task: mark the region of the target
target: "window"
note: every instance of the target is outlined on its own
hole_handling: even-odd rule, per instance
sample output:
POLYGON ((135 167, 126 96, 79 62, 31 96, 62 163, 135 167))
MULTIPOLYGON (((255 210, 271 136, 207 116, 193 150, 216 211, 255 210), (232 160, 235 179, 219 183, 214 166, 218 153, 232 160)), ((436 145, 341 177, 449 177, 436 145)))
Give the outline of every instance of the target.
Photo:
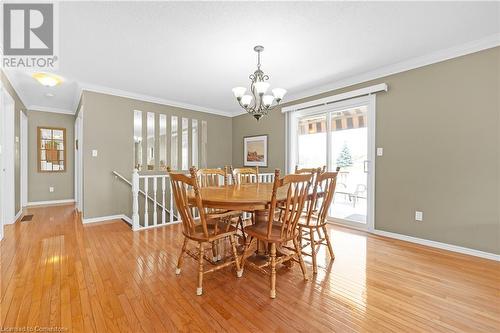
POLYGON ((164 114, 160 114, 159 117, 159 169, 164 171, 167 167, 167 116, 164 114))
POLYGON ((142 111, 136 110, 134 110, 134 168, 135 168, 140 171, 142 168, 142 115, 142 111))
POLYGON ((323 130, 321 124, 326 124, 327 117, 323 115, 321 116, 307 116, 298 119, 298 128, 297 147, 300 154, 298 154, 297 165, 301 168, 305 168, 316 167, 326 165, 326 156, 324 153, 326 150, 326 140, 327 136, 326 125, 323 130))
POLYGON ((176 116, 172 116, 171 119, 171 166, 172 170, 178 170, 178 117, 176 116))
POLYGON ((202 120, 201 125, 201 167, 206 169, 207 165, 207 149, 208 133, 207 122, 202 120))
POLYGON ((191 144, 192 152, 192 164, 193 166, 198 167, 198 120, 194 119, 192 121, 192 146, 191 144))
POLYGON ((182 170, 188 170, 189 168, 189 144, 188 139, 189 131, 188 133, 189 122, 188 118, 182 118, 182 143, 181 148, 182 148, 181 152, 182 170))
POLYGON ((155 166, 155 113, 149 112, 147 114, 147 158, 148 170, 154 170, 155 166))
POLYGON ((66 128, 38 127, 38 172, 64 172, 66 169, 66 128))

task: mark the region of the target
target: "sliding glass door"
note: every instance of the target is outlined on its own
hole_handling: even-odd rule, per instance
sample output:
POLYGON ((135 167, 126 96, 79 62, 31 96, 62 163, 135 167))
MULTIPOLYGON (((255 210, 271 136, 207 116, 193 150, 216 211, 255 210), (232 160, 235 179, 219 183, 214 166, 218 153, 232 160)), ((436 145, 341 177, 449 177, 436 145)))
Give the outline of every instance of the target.
POLYGON ((366 121, 367 117, 367 106, 360 106, 330 113, 331 124, 330 129, 330 147, 331 165, 335 168, 339 167, 340 171, 337 180, 336 194, 330 213, 332 217, 344 220, 366 224, 367 218, 367 205, 368 181, 367 177, 368 159, 368 141, 366 121))
POLYGON ((305 168, 326 166, 328 170, 333 171, 340 167, 337 183, 336 192, 329 216, 331 221, 346 224, 360 228, 370 228, 373 220, 373 197, 373 179, 372 174, 374 170, 373 159, 374 145, 373 141, 374 135, 374 117, 370 111, 374 106, 368 96, 294 112, 289 115, 290 119, 288 126, 290 132, 289 141, 289 171, 293 172, 296 164, 299 168, 305 168))

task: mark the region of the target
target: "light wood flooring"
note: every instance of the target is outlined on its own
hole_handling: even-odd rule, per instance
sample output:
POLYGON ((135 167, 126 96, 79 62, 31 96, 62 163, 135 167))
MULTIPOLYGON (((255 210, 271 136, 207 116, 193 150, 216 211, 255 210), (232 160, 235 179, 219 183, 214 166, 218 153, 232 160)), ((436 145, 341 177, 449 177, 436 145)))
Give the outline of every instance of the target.
MULTIPOLYGON (((122 220, 82 225, 72 205, 28 209, 28 213, 35 214, 32 221, 7 226, 1 245, 0 327, 64 327, 67 332, 174 332, 178 331, 289 332, 500 332, 500 263, 425 247, 334 226, 329 228, 336 257, 335 262, 328 264, 325 248, 319 252, 319 274, 306 283, 297 264, 289 270, 285 266, 278 270, 276 300, 269 299, 268 278, 247 268, 242 278, 237 279, 230 267, 204 276, 204 296, 195 296, 197 266, 195 260, 186 257, 181 276, 175 276, 175 264, 182 241, 179 224, 135 233, 122 220)), ((308 264, 309 275, 313 271, 308 264)))

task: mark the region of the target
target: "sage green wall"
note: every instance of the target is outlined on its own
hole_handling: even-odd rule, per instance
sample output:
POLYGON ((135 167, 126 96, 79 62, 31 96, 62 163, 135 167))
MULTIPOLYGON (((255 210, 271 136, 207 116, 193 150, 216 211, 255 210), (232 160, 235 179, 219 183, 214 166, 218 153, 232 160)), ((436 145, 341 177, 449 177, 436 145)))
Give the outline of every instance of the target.
POLYGON ((2 83, 5 88, 14 100, 15 104, 15 128, 14 132, 15 138, 14 137, 15 149, 15 212, 16 214, 22 209, 21 204, 20 193, 21 191, 20 178, 21 173, 20 166, 20 112, 26 112, 26 108, 24 104, 18 95, 5 75, 3 71, 0 71, 0 75, 2 83))
MULTIPOLYGON (((133 110, 166 114, 169 118, 172 114, 182 118, 198 119, 201 130, 201 120, 207 120, 208 132, 207 163, 209 167, 220 167, 232 163, 231 118, 127 98, 92 92, 84 91, 81 103, 84 127, 83 137, 84 187, 84 218, 89 218, 125 214, 131 217, 131 187, 127 184, 113 176, 111 172, 116 171, 131 181, 134 164, 133 147, 133 110), (92 149, 98 150, 98 157, 92 157, 92 149)), ((179 142, 179 155, 178 159, 180 164, 180 139, 179 142)))
POLYGON ((28 202, 33 202, 55 200, 61 200, 74 199, 74 126, 75 116, 73 115, 54 113, 50 112, 28 111, 28 202), (54 127, 66 129, 66 168, 65 172, 43 173, 38 172, 37 127, 54 127), (54 192, 49 192, 49 187, 54 187, 54 192))
MULTIPOLYGON (((493 253, 500 254, 500 123, 499 119, 500 109, 500 47, 483 51, 363 83, 294 102, 298 103, 385 82, 389 87, 388 93, 377 93, 376 146, 384 148, 384 156, 376 159, 376 192, 375 213, 376 229, 457 245, 493 253), (414 222, 414 210, 424 211, 424 222, 414 222)), ((270 116, 258 123, 247 114, 233 118, 233 165, 242 165, 242 139, 246 135, 269 134, 269 167, 285 169, 285 118, 280 110, 274 110, 270 116)))

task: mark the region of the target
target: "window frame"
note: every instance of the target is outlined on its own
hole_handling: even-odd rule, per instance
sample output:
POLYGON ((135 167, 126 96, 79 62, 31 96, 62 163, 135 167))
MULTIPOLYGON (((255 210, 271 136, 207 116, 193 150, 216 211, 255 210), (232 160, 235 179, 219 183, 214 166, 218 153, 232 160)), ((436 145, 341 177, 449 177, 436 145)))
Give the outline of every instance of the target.
MULTIPOLYGON (((37 169, 39 173, 61 173, 67 171, 67 143, 66 128, 53 127, 47 126, 38 126, 37 129, 37 169), (53 130, 59 130, 63 132, 63 154, 64 160, 63 159, 64 170, 42 170, 41 165, 42 160, 41 157, 41 149, 42 151, 41 145, 42 135, 41 137, 42 130, 51 130, 52 134, 51 141, 54 141, 53 136, 53 130)), ((45 160, 43 161, 47 161, 47 154, 45 160)), ((62 161, 59 158, 58 161, 62 161)))

